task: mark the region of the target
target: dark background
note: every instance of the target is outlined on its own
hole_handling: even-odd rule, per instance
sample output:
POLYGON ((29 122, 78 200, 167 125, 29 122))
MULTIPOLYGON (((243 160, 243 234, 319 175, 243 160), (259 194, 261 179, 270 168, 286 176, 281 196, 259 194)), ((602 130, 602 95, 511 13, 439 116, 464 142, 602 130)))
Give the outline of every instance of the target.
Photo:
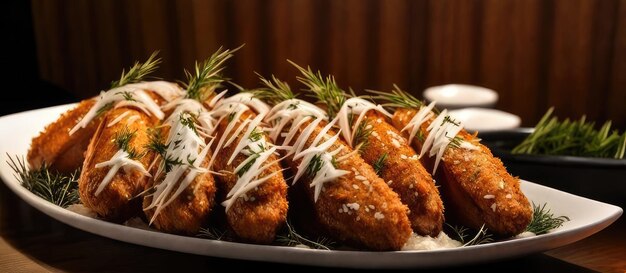
POLYGON ((5 96, 18 96, 2 102, 2 114, 94 96, 136 60, 144 60, 153 50, 160 50, 164 63, 156 75, 169 80, 184 79, 183 69, 191 69, 195 60, 204 59, 220 46, 232 48, 245 44, 228 65, 227 73, 235 81, 248 88, 259 86, 255 71, 267 76, 272 73, 296 86, 296 71, 284 60, 288 59, 334 75, 343 88, 388 90, 395 83, 419 96, 424 88, 447 83, 465 83, 485 86, 498 91, 500 98, 497 108, 520 115, 525 126, 533 126, 549 106, 555 106, 557 116, 577 118, 584 114, 600 123, 610 118, 622 131, 626 126, 626 11, 626 0, 473 0, 463 1, 447 0, 333 1, 329 0, 259 1, 130 0, 92 1, 35 0, 8 2, 4 26, 8 48, 3 51, 3 63, 10 73, 5 75, 12 86, 5 96))

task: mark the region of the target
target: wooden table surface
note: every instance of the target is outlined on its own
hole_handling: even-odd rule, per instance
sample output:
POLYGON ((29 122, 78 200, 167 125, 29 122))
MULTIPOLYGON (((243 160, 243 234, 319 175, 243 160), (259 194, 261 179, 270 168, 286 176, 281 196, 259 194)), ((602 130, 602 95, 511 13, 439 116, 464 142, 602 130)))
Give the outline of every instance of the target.
MULTIPOLYGON (((193 272, 240 271, 251 268, 257 269, 303 270, 316 268, 281 264, 243 261, 186 254, 130 244, 91 234, 69 226, 55 220, 28 205, 10 191, 4 184, 0 182, 0 272, 193 272)), ((626 221, 621 217, 617 222, 600 232, 576 243, 543 253, 539 253, 519 258, 490 263, 479 264, 458 268, 441 268, 433 271, 462 270, 476 269, 483 272, 626 272, 626 221)), ((322 268, 326 271, 351 271, 344 269, 322 268)))

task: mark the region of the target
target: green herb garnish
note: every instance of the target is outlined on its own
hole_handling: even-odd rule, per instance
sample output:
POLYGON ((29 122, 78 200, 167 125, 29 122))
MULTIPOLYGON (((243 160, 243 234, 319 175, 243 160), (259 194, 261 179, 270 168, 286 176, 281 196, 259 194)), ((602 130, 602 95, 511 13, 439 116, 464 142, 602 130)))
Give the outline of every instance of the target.
POLYGON ((368 129, 368 121, 364 119, 359 124, 356 129, 354 134, 354 138, 353 142, 355 147, 361 152, 365 149, 366 149, 369 143, 369 136, 373 133, 373 129, 371 125, 368 129))
POLYGON ((134 136, 135 135, 135 131, 131 132, 127 129, 129 128, 124 128, 116 133, 114 137, 114 142, 118 148, 124 151, 128 154, 128 158, 133 160, 137 159, 141 156, 136 150, 134 147, 131 147, 130 142, 134 136))
POLYGON ((374 165, 372 165, 377 175, 379 175, 385 166, 388 155, 388 154, 389 153, 385 152, 372 164, 374 165))
MULTIPOLYGON (((273 74, 269 80, 263 77, 257 73, 261 81, 265 88, 261 88, 253 91, 255 97, 265 101, 270 104, 275 105, 283 101, 296 98, 296 95, 292 91, 287 83, 279 80, 273 74)), ((294 109, 298 105, 294 105, 294 109)))
POLYGON ((157 50, 151 54, 151 56, 143 63, 136 62, 127 72, 123 71, 122 72, 120 79, 111 83, 111 89, 125 85, 130 83, 134 83, 142 81, 146 76, 154 72, 158 67, 161 62, 160 58, 157 58, 158 52, 157 50))
POLYGON ((221 47, 208 58, 201 63, 196 62, 194 73, 185 70, 187 81, 187 83, 182 83, 187 91, 187 98, 195 99, 202 102, 203 101, 214 95, 215 89, 220 87, 223 82, 228 80, 227 78, 223 77, 222 72, 225 67, 223 65, 227 60, 234 56, 233 53, 240 49, 244 45, 232 50, 227 49, 223 50, 221 47))
POLYGON ((49 169, 47 164, 44 163, 40 168, 32 170, 28 170, 25 160, 18 157, 14 159, 7 154, 9 166, 13 169, 15 177, 23 187, 38 196, 49 202, 64 208, 70 205, 79 203, 80 199, 78 191, 78 179, 80 171, 79 169, 68 175, 65 175, 49 169))
POLYGON ((551 230, 562 226, 564 222, 571 220, 566 216, 554 217, 553 213, 551 213, 549 209, 546 209, 546 203, 540 206, 536 205, 533 201, 533 217, 531 222, 525 230, 533 233, 537 235, 544 234, 551 230))
POLYGON ((287 233, 276 236, 276 242, 281 245, 289 246, 304 245, 316 249, 330 250, 335 244, 335 242, 329 238, 320 236, 315 240, 311 240, 297 233, 288 220, 286 224, 287 233))
POLYGON ((373 94, 372 99, 384 101, 383 106, 395 108, 420 108, 424 103, 405 91, 401 90, 398 86, 394 84, 394 90, 387 92, 378 91, 372 90, 365 90, 369 93, 373 94))
POLYGON ((305 173, 308 177, 312 178, 320 171, 324 164, 324 162, 322 159, 320 154, 316 154, 318 155, 314 155, 306 167, 305 173))
POLYGON ((533 132, 517 146, 510 151, 514 154, 568 155, 572 156, 593 157, 623 159, 626 148, 626 132, 621 134, 616 130, 611 131, 611 121, 606 121, 599 130, 594 129, 595 123, 586 121, 585 115, 577 121, 570 121, 568 118, 563 121, 559 121, 557 117, 552 117, 554 108, 550 108, 535 127, 533 132))
POLYGON ((477 245, 482 244, 490 243, 494 241, 493 236, 483 224, 479 230, 478 230, 474 236, 470 237, 469 232, 471 231, 467 227, 461 226, 456 226, 458 225, 453 226, 447 223, 446 224, 452 231, 451 238, 456 240, 460 242, 465 246, 477 245))
POLYGON ((312 92, 319 102, 324 103, 327 112, 330 118, 334 118, 344 103, 347 95, 346 92, 339 88, 333 76, 329 75, 325 78, 321 75, 321 73, 318 69, 317 73, 312 71, 310 67, 304 68, 289 60, 287 61, 297 68, 303 75, 296 77, 300 82, 308 87, 308 91, 312 92))

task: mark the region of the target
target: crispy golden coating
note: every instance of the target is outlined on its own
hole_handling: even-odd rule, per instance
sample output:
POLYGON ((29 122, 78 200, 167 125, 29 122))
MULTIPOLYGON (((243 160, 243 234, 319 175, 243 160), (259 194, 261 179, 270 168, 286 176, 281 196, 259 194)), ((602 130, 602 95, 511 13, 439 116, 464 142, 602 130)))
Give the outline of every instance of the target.
POLYGON ((96 196, 97 189, 111 168, 110 165, 96 169, 95 165, 99 163, 109 161, 120 149, 114 141, 120 132, 133 132, 127 146, 135 150, 139 156, 138 160, 146 169, 155 156, 145 148, 149 141, 148 128, 155 125, 157 120, 141 111, 131 108, 122 107, 107 112, 92 138, 87 150, 79 182, 79 192, 82 203, 105 219, 115 221, 122 221, 141 213, 141 198, 136 198, 144 189, 150 179, 140 171, 133 168, 126 169, 120 168, 106 187, 96 196), (118 122, 110 126, 111 121, 126 112, 130 112, 118 122))
MULTIPOLYGON (((342 140, 338 140, 329 148, 330 152, 341 147, 342 151, 335 157, 340 158, 347 155, 345 159, 337 162, 337 168, 351 172, 333 181, 325 183, 317 201, 314 201, 314 188, 309 186, 311 181, 307 176, 296 183, 299 190, 304 191, 308 202, 314 211, 293 212, 296 214, 311 215, 328 234, 339 240, 349 244, 374 250, 400 250, 412 233, 410 222, 407 216, 408 208, 402 204, 398 195, 390 189, 384 181, 377 176, 373 168, 369 165, 342 140)), ((292 170, 296 170, 301 160, 294 160, 292 155, 284 161, 292 170)), ((309 147, 315 138, 310 136, 304 147, 309 147)), ((314 131, 312 136, 317 136, 322 129, 319 125, 314 131)), ((331 132, 325 139, 335 134, 331 132)), ((301 132, 297 132, 297 138, 301 132)))
MULTIPOLYGON (((446 217, 469 227, 479 229, 483 224, 492 232, 501 236, 512 236, 523 232, 532 219, 532 211, 529 202, 519 188, 519 179, 514 177, 509 174, 501 161, 493 156, 488 148, 481 144, 477 138, 462 130, 457 136, 472 144, 478 149, 449 146, 444 153, 440 163, 436 179, 441 183, 441 192, 446 208, 446 217)), ((396 128, 404 128, 417 112, 413 109, 398 109, 392 118, 393 124, 396 128)), ((432 169, 434 157, 422 156, 426 167, 432 169)), ((434 119, 432 119, 421 125, 420 131, 426 136, 426 129, 434 119)), ((421 146, 420 138, 416 137, 413 143, 418 151, 421 146)))
MULTIPOLYGON (((207 225, 210 219, 211 211, 215 204, 215 195, 217 190, 214 178, 211 173, 200 173, 194 179, 188 187, 171 203, 162 209, 151 224, 159 230, 171 233, 190 235, 197 235, 201 228, 207 225)), ((152 219, 155 212, 155 208, 143 210, 148 220, 152 219)), ((142 204, 144 208, 148 207, 152 201, 152 195, 146 195, 142 204)), ((207 156, 201 167, 207 167, 211 156, 207 156)), ((152 180, 146 185, 150 187, 154 186, 154 180, 152 180)))
MULTIPOLYGON (((267 244, 273 242, 277 232, 285 223, 288 209, 287 194, 287 185, 283 176, 277 155, 273 155, 266 159, 268 163, 274 162, 270 167, 261 173, 259 177, 264 177, 276 172, 278 173, 263 183, 255 189, 246 192, 247 201, 240 197, 226 213, 226 220, 236 236, 244 241, 267 244)), ((227 162, 233 153, 237 145, 241 140, 241 134, 233 143, 219 151, 214 163, 214 170, 223 173, 217 177, 222 195, 220 201, 224 201, 226 195, 236 184, 238 177, 234 172, 235 168, 248 157, 239 153, 229 166, 227 162)), ((229 122, 225 119, 219 124, 217 139, 221 138, 229 122)), ((238 123, 247 118, 254 118, 254 114, 247 110, 241 116, 238 123)), ((271 142, 267 135, 263 135, 267 142, 271 142)))
POLYGON ((378 174, 400 197, 402 202, 407 205, 410 211, 408 216, 414 231, 418 234, 422 235, 437 236, 441 231, 444 220, 443 211, 443 204, 438 191, 431 176, 422 165, 416 153, 402 136, 399 131, 386 121, 384 116, 371 110, 366 115, 364 121, 367 125, 372 127, 366 143, 366 147, 361 150, 361 155, 368 164, 373 165, 385 156, 378 174))
POLYGON ((101 116, 92 121, 88 126, 77 131, 73 134, 69 135, 70 129, 74 127, 79 120, 84 116, 95 103, 95 99, 83 100, 74 108, 66 112, 54 122, 50 124, 36 137, 32 141, 27 157, 32 168, 40 168, 45 161, 51 170, 56 170, 62 173, 71 173, 81 166, 85 158, 84 154, 91 138, 95 132, 102 119, 101 116))

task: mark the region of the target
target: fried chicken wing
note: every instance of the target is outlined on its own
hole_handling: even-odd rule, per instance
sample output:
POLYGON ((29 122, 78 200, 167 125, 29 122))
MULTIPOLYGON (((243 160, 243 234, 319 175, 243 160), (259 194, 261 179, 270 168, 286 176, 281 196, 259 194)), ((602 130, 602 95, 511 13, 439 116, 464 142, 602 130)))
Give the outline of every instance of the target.
MULTIPOLYGON (((424 164, 436 172, 438 163, 440 167, 439 175, 435 177, 441 185, 441 191, 446 209, 447 218, 457 221, 464 225, 478 229, 484 224, 490 231, 501 236, 512 236, 523 232, 532 219, 532 210, 528 200, 521 191, 519 185, 519 179, 510 175, 501 161, 493 156, 488 148, 480 143, 478 138, 461 129, 456 136, 443 136, 450 138, 451 144, 434 152, 438 153, 442 152, 439 164, 437 157, 425 156, 430 151, 423 151, 422 159, 424 164)), ((416 130, 417 134, 412 140, 417 150, 422 150, 426 143, 436 146, 437 140, 429 143, 428 137, 434 127, 441 124, 450 123, 453 128, 456 122, 442 111, 440 119, 436 119, 434 114, 428 119, 429 113, 424 113, 423 121, 416 130)), ((406 129, 418 114, 418 109, 401 108, 396 110, 392 119, 394 126, 400 130, 404 130, 404 136, 410 139, 412 134, 406 129)))
POLYGON ((70 173, 81 167, 85 158, 84 154, 87 149, 90 140, 103 117, 99 117, 82 130, 70 135, 68 132, 74 127, 78 120, 82 119, 84 116, 95 103, 95 99, 83 100, 74 108, 65 113, 55 121, 47 126, 38 136, 33 139, 27 156, 31 168, 36 169, 41 167, 44 163, 48 165, 51 170, 55 170, 64 173, 70 173))
MULTIPOLYGON (((237 237, 245 241, 260 243, 271 243, 274 239, 278 230, 283 226, 286 220, 288 206, 287 197, 287 185, 283 176, 278 157, 270 147, 273 146, 262 127, 255 123, 256 114, 246 108, 238 110, 242 112, 230 121, 226 118, 222 119, 217 128, 216 145, 225 144, 222 140, 233 139, 230 145, 219 147, 214 162, 215 170, 223 173, 217 177, 223 192, 221 199, 226 208, 226 218, 229 226, 237 237), (256 182, 260 184, 235 197, 237 189, 245 187, 256 182), (228 197, 227 194, 232 192, 233 196, 228 197), (254 172, 254 174, 245 174, 248 172, 254 172)), ((223 106, 228 109, 228 104, 223 106)))
POLYGON ((361 151, 361 155, 366 162, 373 166, 377 164, 379 176, 400 196, 402 203, 406 204, 410 210, 409 217, 413 229, 417 234, 435 237, 441 232, 444 219, 443 214, 443 204, 438 191, 431 176, 420 162, 416 153, 402 136, 399 131, 386 121, 384 115, 371 111, 365 115, 364 124, 371 127, 371 131, 367 136, 366 146, 361 151))
POLYGON ((117 221, 123 221, 141 212, 141 198, 136 198, 144 189, 149 179, 146 168, 153 159, 153 154, 145 148, 149 141, 148 128, 156 124, 158 120, 137 109, 123 107, 112 110, 106 114, 95 132, 87 149, 79 181, 79 191, 82 203, 101 217, 108 220, 117 221))

